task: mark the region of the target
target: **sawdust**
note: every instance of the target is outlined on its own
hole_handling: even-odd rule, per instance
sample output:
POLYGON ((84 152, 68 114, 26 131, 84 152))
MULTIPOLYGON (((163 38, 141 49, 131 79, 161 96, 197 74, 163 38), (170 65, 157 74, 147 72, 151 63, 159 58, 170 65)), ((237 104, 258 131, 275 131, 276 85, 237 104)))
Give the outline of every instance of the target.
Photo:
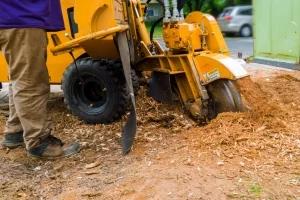
POLYGON ((300 171, 298 161, 300 153, 299 143, 300 139, 300 111, 299 106, 300 86, 299 79, 291 75, 282 75, 271 79, 258 79, 255 83, 249 78, 239 80, 237 84, 240 91, 250 104, 249 112, 241 113, 224 113, 220 114, 205 127, 201 128, 195 128, 188 133, 192 135, 194 146, 205 151, 209 150, 213 155, 217 151, 218 156, 227 159, 242 158, 241 160, 248 162, 249 168, 255 168, 266 163, 271 165, 282 166, 293 171, 300 171), (284 87, 282 83, 289 83, 287 88, 279 90, 275 87, 284 87), (290 100, 284 104, 281 99, 290 100))
POLYGON ((237 88, 240 94, 244 96, 245 98, 249 103, 249 111, 252 116, 258 118, 262 117, 266 115, 272 115, 273 111, 279 109, 276 105, 271 103, 269 98, 262 90, 259 84, 254 82, 253 81, 250 77, 250 76, 243 78, 236 81, 237 88))
MULTIPOLYGON (((54 122, 53 134, 66 141, 76 140, 81 144, 82 150, 79 154, 67 159, 63 159, 53 162, 29 159, 24 149, 19 148, 11 151, 0 150, 0 164, 4 167, 0 168, 0 199, 15 199, 21 196, 30 199, 157 199, 229 199, 233 197, 243 199, 256 199, 248 192, 254 181, 264 189, 260 198, 271 199, 294 199, 300 197, 299 185, 300 169, 300 88, 299 75, 286 73, 275 76, 258 78, 253 81, 246 79, 237 84, 250 105, 249 112, 241 113, 221 113, 207 125, 200 128, 186 115, 180 104, 168 105, 157 102, 146 96, 146 88, 141 88, 137 97, 138 133, 131 153, 126 156, 121 156, 121 146, 120 141, 121 131, 127 116, 118 121, 108 125, 89 125, 85 124, 72 114, 63 103, 63 94, 53 94, 48 105, 49 109, 48 118, 54 122), (87 170, 88 165, 95 167, 87 170)), ((4 126, 6 117, 0 116, 0 124, 4 126)))

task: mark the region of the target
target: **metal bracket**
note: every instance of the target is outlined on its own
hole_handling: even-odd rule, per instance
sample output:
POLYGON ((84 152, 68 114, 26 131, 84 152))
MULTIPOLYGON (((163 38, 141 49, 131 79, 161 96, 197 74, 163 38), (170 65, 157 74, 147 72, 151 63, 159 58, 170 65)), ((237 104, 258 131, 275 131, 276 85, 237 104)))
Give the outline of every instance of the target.
POLYGON ((154 70, 149 83, 148 96, 150 96, 156 100, 159 101, 164 102, 169 104, 173 104, 173 96, 171 87, 170 74, 165 72, 155 71, 154 70))

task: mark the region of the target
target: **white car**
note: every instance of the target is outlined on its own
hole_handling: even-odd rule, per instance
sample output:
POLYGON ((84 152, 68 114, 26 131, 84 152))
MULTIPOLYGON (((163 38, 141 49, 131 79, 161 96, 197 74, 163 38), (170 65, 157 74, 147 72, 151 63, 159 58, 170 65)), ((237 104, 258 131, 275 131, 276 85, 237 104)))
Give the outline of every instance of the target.
POLYGON ((252 18, 252 6, 235 6, 231 7, 226 7, 218 17, 217 20, 220 28, 222 32, 229 36, 232 35, 238 34, 243 37, 250 37, 252 34, 252 23, 253 25, 252 18))

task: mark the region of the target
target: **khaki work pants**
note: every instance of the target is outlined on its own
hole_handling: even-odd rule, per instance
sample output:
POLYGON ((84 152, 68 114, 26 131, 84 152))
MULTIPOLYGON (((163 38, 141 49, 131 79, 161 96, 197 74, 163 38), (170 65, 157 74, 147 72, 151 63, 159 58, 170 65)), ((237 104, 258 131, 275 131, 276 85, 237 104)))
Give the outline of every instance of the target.
POLYGON ((0 29, 0 48, 8 64, 10 77, 9 94, 9 104, 10 114, 5 126, 4 134, 9 134, 23 131, 23 135, 27 151, 40 144, 40 138, 49 134, 50 134, 50 123, 46 121, 46 109, 50 91, 48 70, 46 66, 47 48, 47 38, 46 31, 42 29, 32 28, 24 28, 20 29, 0 29))

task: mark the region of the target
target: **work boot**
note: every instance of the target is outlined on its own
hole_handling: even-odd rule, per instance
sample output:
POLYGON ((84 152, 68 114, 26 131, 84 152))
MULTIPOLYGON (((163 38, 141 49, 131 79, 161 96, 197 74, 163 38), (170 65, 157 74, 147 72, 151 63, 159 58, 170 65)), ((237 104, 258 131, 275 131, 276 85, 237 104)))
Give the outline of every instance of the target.
POLYGON ((44 139, 42 139, 40 145, 34 148, 29 150, 27 153, 28 156, 38 158, 55 159, 57 158, 69 156, 77 153, 80 149, 79 143, 73 142, 65 144, 59 139, 51 135, 50 135, 44 139))
POLYGON ((2 141, 0 143, 4 148, 8 148, 11 149, 16 148, 20 146, 25 146, 23 136, 23 131, 20 132, 9 134, 4 135, 2 141))

